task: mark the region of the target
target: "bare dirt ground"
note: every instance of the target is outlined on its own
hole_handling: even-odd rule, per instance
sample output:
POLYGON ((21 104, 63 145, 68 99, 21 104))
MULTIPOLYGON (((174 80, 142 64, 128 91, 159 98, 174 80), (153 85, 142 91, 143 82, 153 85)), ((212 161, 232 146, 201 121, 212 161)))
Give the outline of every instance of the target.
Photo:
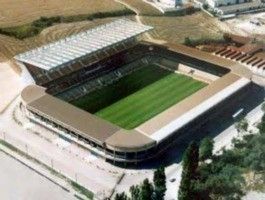
POLYGON ((153 26, 156 29, 146 36, 149 40, 166 41, 172 43, 181 43, 184 41, 185 37, 189 37, 193 39, 208 38, 217 39, 222 36, 224 32, 231 32, 230 28, 224 23, 215 18, 208 15, 203 12, 197 12, 191 15, 181 16, 163 16, 160 11, 149 4, 141 0, 117 0, 115 1, 120 2, 127 6, 129 9, 133 9, 137 14, 136 20, 141 23, 153 26))
POLYGON ((23 87, 23 85, 20 81, 19 76, 12 68, 8 62, 6 63, 1 63, 0 61, 0 115, 2 112, 9 104, 20 92, 23 87))
POLYGON ((224 22, 231 30, 232 31, 240 35, 253 37, 262 38, 264 39, 265 37, 265 13, 259 13, 255 14, 243 15, 236 17, 238 18, 231 19, 224 22))
POLYGON ((112 0, 51 0, 19 0, 21 1, 13 0, 0 0, 0 27, 13 26, 19 25, 31 22, 37 19, 42 16, 74 15, 85 14, 92 14, 100 11, 101 12, 123 10, 124 6, 112 0))
POLYGON ((175 17, 171 16, 165 16, 161 17, 157 16, 143 16, 142 21, 147 24, 151 25, 156 28, 151 34, 154 38, 158 38, 162 40, 165 40, 172 43, 181 43, 184 41, 185 37, 189 37, 193 39, 208 38, 216 38, 221 37, 223 33, 228 31, 226 27, 221 24, 223 23, 214 18, 213 18, 202 12, 197 12, 191 15, 175 17))
POLYGON ((146 3, 142 0, 117 0, 117 2, 121 2, 128 5, 132 8, 140 14, 138 15, 162 15, 161 11, 160 11, 149 4, 146 3))

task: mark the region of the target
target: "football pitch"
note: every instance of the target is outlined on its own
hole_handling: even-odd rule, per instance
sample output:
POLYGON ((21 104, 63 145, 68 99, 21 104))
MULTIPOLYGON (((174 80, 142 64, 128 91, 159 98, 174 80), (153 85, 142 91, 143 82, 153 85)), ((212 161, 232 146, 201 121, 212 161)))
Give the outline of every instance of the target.
POLYGON ((116 82, 101 89, 95 91, 71 103, 77 106, 94 114, 99 117, 128 130, 134 128, 170 107, 204 87, 207 85, 205 83, 195 80, 190 77, 183 75, 170 72, 155 65, 149 65, 138 70, 122 78, 116 82))

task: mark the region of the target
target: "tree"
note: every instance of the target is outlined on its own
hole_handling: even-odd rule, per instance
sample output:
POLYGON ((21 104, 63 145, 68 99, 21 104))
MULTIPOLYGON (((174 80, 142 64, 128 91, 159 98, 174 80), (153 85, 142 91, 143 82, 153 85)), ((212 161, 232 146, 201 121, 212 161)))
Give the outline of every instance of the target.
POLYGON ((130 189, 131 196, 131 200, 139 200, 140 199, 141 191, 138 185, 134 186, 131 186, 130 189))
POLYGON ((183 157, 182 166, 183 166, 182 177, 179 189, 178 198, 180 200, 184 200, 195 199, 196 195, 195 193, 194 183, 197 178, 197 171, 199 160, 199 150, 198 146, 195 142, 191 142, 188 147, 184 153, 183 157))
POLYGON ((153 196, 154 190, 153 186, 149 181, 148 179, 145 179, 141 185, 141 187, 140 200, 151 200, 153 196))
POLYGON ((238 122, 235 124, 235 126, 237 130, 238 133, 243 133, 248 131, 248 126, 249 126, 248 122, 245 118, 243 119, 242 119, 238 122))
POLYGON ((207 3, 204 3, 202 7, 204 8, 202 9, 208 10, 209 6, 207 3))
POLYGON ((192 46, 192 42, 190 38, 188 37, 186 37, 184 41, 184 44, 188 46, 192 46))
POLYGON ((218 173, 214 174, 214 173, 209 174, 208 178, 205 185, 208 189, 210 192, 212 198, 213 196, 213 199, 226 199, 237 200, 241 199, 244 194, 243 190, 243 186, 245 182, 238 167, 231 165, 225 165, 218 173))
POLYGON ((213 154, 214 142, 211 138, 207 137, 206 137, 201 141, 199 149, 199 157, 200 161, 203 161, 211 158, 213 154))
POLYGON ((189 172, 192 178, 194 178, 194 176, 198 167, 199 157, 199 149, 197 144, 195 143, 197 142, 192 141, 189 145, 185 152, 184 152, 182 165, 184 170, 185 171, 189 172))
POLYGON ((265 112, 265 102, 264 102, 261 107, 261 109, 263 112, 264 114, 265 112))
POLYGON ((165 168, 163 167, 161 167, 157 169, 154 173, 153 182, 154 182, 155 198, 157 200, 163 200, 165 195, 166 189, 166 181, 165 168))
POLYGON ((263 114, 261 121, 258 126, 259 131, 261 134, 265 133, 265 114, 263 114))
POLYGON ((129 199, 125 193, 123 191, 122 193, 118 194, 120 193, 117 193, 114 199, 117 200, 128 200, 129 199))

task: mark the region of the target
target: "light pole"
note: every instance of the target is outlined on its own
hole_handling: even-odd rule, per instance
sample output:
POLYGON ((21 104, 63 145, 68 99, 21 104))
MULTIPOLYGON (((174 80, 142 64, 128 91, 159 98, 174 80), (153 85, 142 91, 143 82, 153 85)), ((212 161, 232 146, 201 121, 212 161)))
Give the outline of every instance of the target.
POLYGON ((6 138, 5 133, 6 132, 3 132, 3 138, 4 142, 6 138))
POLYGON ((77 180, 77 173, 75 173, 75 179, 76 183, 78 183, 77 180))
POLYGON ((25 143, 26 153, 28 156, 28 145, 26 144, 25 143))

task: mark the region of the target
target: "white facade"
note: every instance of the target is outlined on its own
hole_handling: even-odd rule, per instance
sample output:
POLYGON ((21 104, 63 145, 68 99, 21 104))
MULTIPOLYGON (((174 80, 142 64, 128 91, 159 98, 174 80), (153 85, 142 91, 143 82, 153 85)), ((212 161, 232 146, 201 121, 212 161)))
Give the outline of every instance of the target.
POLYGON ((245 0, 207 0, 208 5, 213 8, 219 7, 222 6, 226 6, 231 5, 238 4, 246 2, 245 0))
POLYGON ((166 7, 176 7, 177 5, 181 5, 183 2, 183 0, 157 0, 158 2, 162 4, 166 7))

